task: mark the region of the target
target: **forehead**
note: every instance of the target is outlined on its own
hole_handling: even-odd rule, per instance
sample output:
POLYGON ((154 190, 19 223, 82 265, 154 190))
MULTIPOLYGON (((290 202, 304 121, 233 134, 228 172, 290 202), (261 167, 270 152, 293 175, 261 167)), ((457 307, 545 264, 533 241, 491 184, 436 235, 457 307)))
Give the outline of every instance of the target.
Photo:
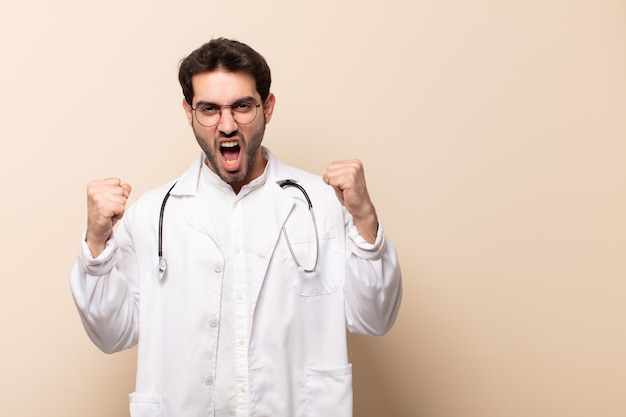
POLYGON ((192 83, 194 94, 194 102, 202 101, 206 101, 218 104, 226 104, 231 103, 245 97, 250 97, 261 98, 256 90, 256 84, 254 78, 249 74, 241 72, 230 72, 219 70, 218 71, 204 72, 192 76, 192 83))

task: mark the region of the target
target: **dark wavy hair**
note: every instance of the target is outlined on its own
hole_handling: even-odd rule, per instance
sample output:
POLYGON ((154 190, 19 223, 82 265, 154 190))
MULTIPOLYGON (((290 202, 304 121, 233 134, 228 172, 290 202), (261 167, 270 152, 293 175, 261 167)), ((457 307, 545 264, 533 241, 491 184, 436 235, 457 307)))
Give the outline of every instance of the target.
POLYGON ((179 80, 185 100, 188 104, 192 105, 194 93, 192 83, 192 77, 199 73, 223 70, 230 72, 242 72, 250 74, 255 80, 257 91, 264 103, 269 94, 271 81, 270 69, 265 59, 257 52, 247 45, 238 41, 224 38, 217 38, 207 42, 181 61, 179 68, 179 80))

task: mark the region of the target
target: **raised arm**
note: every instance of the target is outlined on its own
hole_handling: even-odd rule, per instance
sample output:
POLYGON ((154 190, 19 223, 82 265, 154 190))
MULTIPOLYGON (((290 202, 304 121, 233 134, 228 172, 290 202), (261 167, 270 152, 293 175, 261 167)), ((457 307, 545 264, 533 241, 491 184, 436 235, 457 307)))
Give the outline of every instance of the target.
POLYGON ((401 273, 397 253, 391 242, 386 239, 367 189, 363 166, 360 160, 334 161, 329 166, 322 179, 333 188, 337 197, 351 217, 353 225, 348 221, 347 232, 348 240, 347 244, 349 252, 346 267, 347 272, 345 290, 347 327, 351 332, 370 335, 381 335, 388 331, 394 323, 399 309, 402 295, 401 273))

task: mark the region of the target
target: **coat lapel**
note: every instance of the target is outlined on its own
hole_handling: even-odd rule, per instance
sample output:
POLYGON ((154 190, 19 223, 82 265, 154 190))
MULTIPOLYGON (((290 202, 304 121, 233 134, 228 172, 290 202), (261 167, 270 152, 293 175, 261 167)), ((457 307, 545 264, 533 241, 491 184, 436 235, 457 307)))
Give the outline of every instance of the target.
POLYGON ((171 192, 171 196, 195 198, 187 217, 187 222, 189 226, 203 234, 209 236, 216 244, 219 247, 216 231, 210 217, 206 215, 209 207, 210 203, 207 193, 199 189, 199 184, 202 167, 205 155, 201 153, 192 166, 183 174, 174 187, 171 192))
POLYGON ((263 148, 268 160, 268 178, 264 188, 263 199, 261 206, 264 210, 261 216, 253 222, 256 229, 252 235, 261 237, 256 243, 255 247, 250 284, 251 317, 253 317, 262 285, 267 275, 270 262, 272 258, 283 227, 295 203, 294 199, 280 187, 278 183, 286 179, 298 181, 299 176, 297 171, 279 161, 268 149, 263 148))

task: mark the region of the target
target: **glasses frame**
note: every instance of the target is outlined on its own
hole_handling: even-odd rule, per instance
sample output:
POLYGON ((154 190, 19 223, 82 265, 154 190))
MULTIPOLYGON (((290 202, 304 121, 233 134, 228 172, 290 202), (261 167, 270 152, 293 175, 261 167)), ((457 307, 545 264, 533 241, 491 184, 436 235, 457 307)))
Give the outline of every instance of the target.
POLYGON ((202 126, 207 127, 213 127, 219 124, 221 120, 222 114, 222 109, 226 108, 230 108, 233 119, 238 125, 246 125, 250 124, 255 121, 258 114, 258 109, 263 103, 257 103, 255 99, 250 98, 248 99, 241 99, 231 104, 224 105, 220 105, 215 103, 205 102, 201 102, 197 103, 195 108, 191 106, 191 109, 194 113, 194 117, 198 123, 202 126), (219 116, 214 124, 210 125, 203 124, 197 117, 197 110, 199 105, 212 105, 219 109, 219 116), (255 114, 251 121, 246 123, 242 123, 237 120, 235 116, 236 112, 232 110, 233 106, 244 102, 250 102, 254 104, 255 110, 255 114))

